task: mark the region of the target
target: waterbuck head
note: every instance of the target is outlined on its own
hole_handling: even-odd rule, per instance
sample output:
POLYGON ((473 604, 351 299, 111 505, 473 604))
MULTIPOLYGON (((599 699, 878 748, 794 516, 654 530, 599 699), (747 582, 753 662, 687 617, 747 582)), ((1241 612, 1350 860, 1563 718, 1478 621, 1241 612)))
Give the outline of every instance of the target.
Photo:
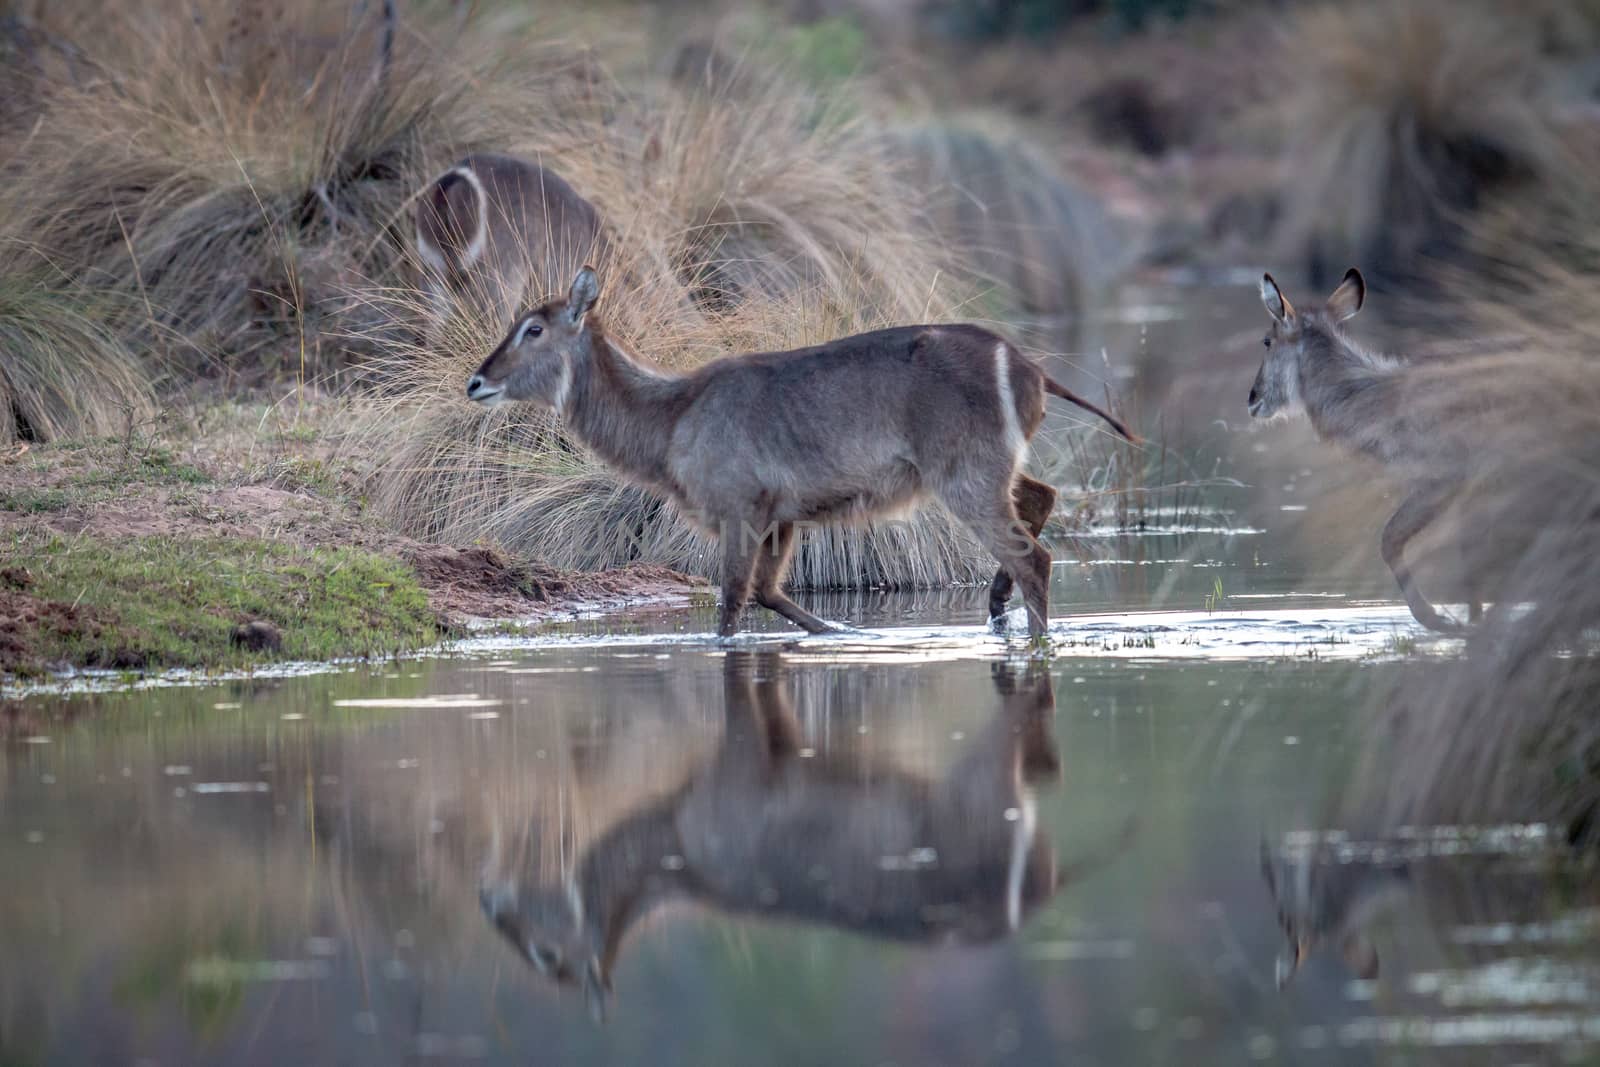
POLYGON ((1290 303, 1270 274, 1264 274, 1260 286, 1262 300, 1273 322, 1262 343, 1268 350, 1249 393, 1248 408, 1251 415, 1260 418, 1293 413, 1300 405, 1300 378, 1302 361, 1305 357, 1307 332, 1336 332, 1339 325, 1361 310, 1365 295, 1365 283, 1359 271, 1352 267, 1321 310, 1299 311, 1290 303))
POLYGON ((600 284, 593 268, 585 265, 576 275, 565 300, 551 301, 520 316, 500 343, 467 382, 467 398, 491 406, 512 401, 537 401, 560 411, 564 406, 572 383, 575 364, 587 350, 589 335, 585 320, 600 296, 600 284))
POLYGON ((511 885, 485 886, 479 890, 482 911, 493 926, 541 975, 561 986, 582 987, 591 1015, 602 1020, 611 984, 604 957, 604 938, 586 926, 584 903, 574 882, 562 887, 521 888, 511 885))

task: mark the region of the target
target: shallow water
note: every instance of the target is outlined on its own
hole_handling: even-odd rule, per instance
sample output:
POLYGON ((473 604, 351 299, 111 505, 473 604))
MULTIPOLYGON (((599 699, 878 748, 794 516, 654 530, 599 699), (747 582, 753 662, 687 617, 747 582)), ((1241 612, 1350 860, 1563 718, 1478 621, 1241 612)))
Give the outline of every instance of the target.
POLYGON ((1362 750, 1362 707, 1411 658, 1456 652, 1411 624, 1371 546, 1379 516, 1341 527, 1327 493, 1337 475, 1231 427, 1218 469, 1244 486, 1190 532, 1082 537, 1060 545, 1052 593, 1056 655, 1045 665, 982 625, 985 590, 809 597, 807 606, 856 630, 806 639, 766 618, 727 646, 711 640, 708 609, 573 622, 536 639, 483 638, 401 663, 112 692, 31 696, 0 752, 0 1063, 584 1063, 1593 1063, 1600 1054, 1600 913, 1592 886, 1557 871, 1552 831, 1542 826, 1380 827, 1354 824, 1344 787, 1362 750), (1285 989, 1280 909, 1317 937, 1285 989))
MULTIPOLYGON (((1400 609, 1263 578, 1260 591, 1205 610, 1097 613, 1058 619, 1059 654, 1044 667, 977 625, 982 591, 832 602, 864 629, 816 640, 769 628, 722 647, 708 637, 708 611, 660 612, 618 627, 586 622, 537 640, 482 639, 437 658, 321 674, 29 702, 29 724, 0 758, 0 1063, 774 1062, 807 1063, 1526 1062, 1593 1055, 1600 1038, 1594 901, 1545 873, 1554 848, 1544 827, 1409 827, 1374 836, 1324 823, 1355 756, 1359 701, 1396 668, 1396 639, 1418 636, 1400 609), (1283 898, 1325 924, 1347 920, 1382 961, 1375 981, 1345 962, 1337 943, 1314 946, 1287 989, 1275 988, 1283 937, 1260 861, 1263 840, 1274 850, 1283 898), (609 988, 586 998, 582 971, 599 956, 609 988), (528 953, 568 980, 545 978, 528 953)), ((1058 568, 1056 602, 1110 574, 1137 587, 1139 564, 1058 568)), ((1195 556, 1227 556, 1221 540, 1195 556)))

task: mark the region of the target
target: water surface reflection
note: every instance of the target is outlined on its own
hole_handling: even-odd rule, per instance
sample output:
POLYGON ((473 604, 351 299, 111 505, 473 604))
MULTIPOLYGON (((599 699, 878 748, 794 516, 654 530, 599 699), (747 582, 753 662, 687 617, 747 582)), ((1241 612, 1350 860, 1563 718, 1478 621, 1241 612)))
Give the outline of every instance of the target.
POLYGON ((1549 845, 1533 827, 1315 833, 1358 751, 1349 707, 1394 666, 1361 660, 1060 657, 1048 666, 1007 663, 997 643, 927 650, 886 630, 869 651, 819 643, 728 649, 642 637, 213 687, 85 696, 32 708, 27 732, 0 747, 0 1063, 384 1063, 470 1059, 512 1063, 968 1063, 1517 1062, 1592 1052, 1597 962, 1590 881, 1551 876, 1549 845), (1286 990, 1274 980, 1286 939, 1279 909, 1311 931, 1286 990), (1383 856, 1405 874, 1369 882, 1359 867, 1383 856), (1262 877, 1262 840, 1279 868, 1276 899, 1262 877), (596 1025, 581 993, 610 1012, 596 1025))

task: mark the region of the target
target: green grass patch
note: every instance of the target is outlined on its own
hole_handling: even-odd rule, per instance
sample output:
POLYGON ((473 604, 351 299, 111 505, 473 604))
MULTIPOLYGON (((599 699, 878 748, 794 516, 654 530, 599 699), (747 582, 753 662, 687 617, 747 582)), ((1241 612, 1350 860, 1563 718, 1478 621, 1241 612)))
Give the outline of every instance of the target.
POLYGON ((129 455, 125 461, 112 467, 103 468, 65 479, 69 485, 92 489, 122 488, 134 485, 203 485, 212 482, 210 476, 193 465, 176 462, 170 451, 162 447, 155 447, 134 455, 129 455))
POLYGON ((0 490, 0 510, 29 514, 49 513, 64 510, 72 504, 73 496, 65 490, 54 487, 22 487, 13 489, 0 490))
POLYGON ((67 540, 48 534, 13 534, 4 546, 12 565, 26 570, 27 586, 10 594, 59 609, 35 612, 42 624, 10 632, 11 653, 1 665, 21 674, 63 661, 77 666, 146 669, 170 667, 239 667, 269 659, 320 660, 359 655, 379 656, 415 649, 437 641, 440 624, 414 574, 407 565, 359 549, 299 547, 258 540, 136 538, 114 543, 67 540), (282 647, 272 652, 249 652, 232 644, 233 629, 246 620, 266 620, 282 632, 282 647), (63 607, 73 616, 70 625, 60 623, 63 607))
POLYGON ((137 453, 130 452, 111 464, 69 474, 51 486, 21 486, 0 490, 0 510, 26 514, 38 514, 62 511, 75 505, 89 506, 107 501, 124 489, 161 486, 182 487, 200 487, 214 484, 214 478, 192 464, 177 462, 169 450, 162 447, 152 447, 137 453))

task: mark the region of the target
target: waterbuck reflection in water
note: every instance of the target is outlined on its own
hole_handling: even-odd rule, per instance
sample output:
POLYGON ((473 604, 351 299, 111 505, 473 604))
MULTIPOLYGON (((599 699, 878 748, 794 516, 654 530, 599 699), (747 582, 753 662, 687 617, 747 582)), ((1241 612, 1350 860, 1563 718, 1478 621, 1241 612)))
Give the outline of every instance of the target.
POLYGON ((992 668, 1000 706, 944 773, 930 777, 895 767, 851 740, 814 751, 804 746, 781 656, 774 652, 733 652, 725 660, 725 733, 713 757, 678 790, 624 817, 581 852, 560 884, 525 884, 519 877, 486 876, 480 897, 485 916, 528 962, 557 983, 582 986, 592 1013, 602 1014, 617 961, 631 928, 658 906, 671 900, 689 900, 719 912, 820 923, 880 938, 931 944, 991 942, 1012 933, 1065 882, 1110 858, 1104 849, 1065 869, 1038 823, 1033 787, 1061 774, 1052 728, 1055 699, 1050 677, 1042 668, 992 668))

